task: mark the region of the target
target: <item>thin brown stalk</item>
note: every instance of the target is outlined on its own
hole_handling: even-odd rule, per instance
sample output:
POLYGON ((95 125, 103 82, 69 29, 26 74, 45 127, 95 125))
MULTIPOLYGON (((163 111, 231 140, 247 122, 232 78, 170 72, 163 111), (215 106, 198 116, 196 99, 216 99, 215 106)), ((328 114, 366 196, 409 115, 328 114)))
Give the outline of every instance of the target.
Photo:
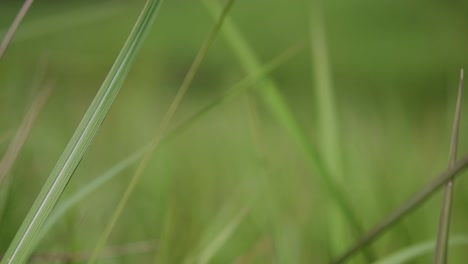
MULTIPOLYGON (((451 212, 453 197, 454 180, 450 180, 445 186, 443 198, 443 202, 440 214, 438 234, 434 259, 434 263, 439 264, 447 263, 448 247, 448 242, 450 226, 451 212)), ((451 143, 449 157, 449 168, 453 167, 456 161, 457 157, 459 131, 462 96, 463 92, 464 72, 461 68, 457 99, 453 123, 451 143)))
POLYGON ((8 147, 6 152, 3 157, 0 161, 0 186, 1 186, 14 163, 32 128, 41 110, 45 104, 49 96, 52 89, 52 84, 48 83, 39 93, 36 97, 26 113, 13 139, 8 147))
POLYGON ((1 43, 0 44, 0 59, 2 58, 4 53, 17 29, 23 19, 30 8, 34 0, 25 0, 25 1, 21 8, 17 14, 12 24, 8 30, 1 43))
POLYGON ((441 187, 449 181, 455 178, 463 170, 468 167, 468 155, 458 161, 451 167, 444 171, 431 182, 422 188, 401 206, 395 210, 387 217, 367 233, 343 254, 331 263, 343 263, 365 247, 392 227, 399 220, 400 220, 410 212, 415 209, 423 203, 441 187))

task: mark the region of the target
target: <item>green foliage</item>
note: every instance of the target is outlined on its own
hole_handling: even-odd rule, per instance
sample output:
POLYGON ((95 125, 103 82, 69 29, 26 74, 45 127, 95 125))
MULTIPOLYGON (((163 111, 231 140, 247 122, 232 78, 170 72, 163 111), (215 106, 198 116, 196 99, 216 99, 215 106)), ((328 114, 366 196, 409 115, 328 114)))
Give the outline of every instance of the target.
MULTIPOLYGON (((417 244, 422 240, 436 238, 441 199, 428 199, 454 175, 450 170, 425 187, 432 177, 446 168, 458 70, 468 60, 465 3, 414 1, 319 1, 298 1, 273 0, 269 1, 237 1, 221 31, 222 36, 208 48, 203 63, 183 81, 193 59, 213 21, 200 1, 166 1, 131 68, 121 69, 129 75, 101 125, 94 126, 86 143, 78 152, 81 162, 73 174, 75 163, 65 169, 71 177, 56 206, 50 207, 29 239, 28 254, 31 262, 54 254, 58 262, 80 263, 89 259, 98 240, 104 241, 94 257, 100 263, 329 263, 377 223, 379 228, 362 240, 372 246, 371 260, 428 264, 433 258, 435 244, 417 244), (101 234, 118 204, 122 209, 104 240, 101 234), (156 241, 157 251, 139 250, 131 245, 142 245, 137 241, 156 241), (182 81, 187 89, 185 96, 178 96, 176 107, 170 105, 182 81), (136 178, 133 167, 145 154, 149 157, 136 178), (158 144, 153 156, 146 154, 151 148, 146 147, 152 138, 158 144), (175 110, 166 118, 168 107, 175 110)), ((5 253, 23 221, 33 202, 67 144, 119 52, 144 1, 97 4, 93 1, 71 3, 45 0, 35 2, 19 27, 0 63, 0 153, 5 154, 31 100, 37 61, 47 58, 46 82, 54 82, 54 89, 8 173, 8 181, 0 191, 0 254, 5 253)), ((454 191, 450 237, 453 245, 466 244, 465 238, 451 235, 465 233, 467 193, 463 178, 459 177, 454 191)), ((4 35, 22 3, 16 1, 0 1, 0 35, 4 35)), ((452 245, 448 250, 450 263, 464 263, 467 253, 452 245)), ((460 155, 468 142, 462 135, 459 142, 460 155)), ((370 263, 365 259, 351 258, 351 263, 370 263)), ((353 255, 365 249, 360 244, 351 251, 353 255)), ((461 119, 460 136, 468 127, 461 119)), ((213 8, 212 14, 219 17, 220 9, 213 8)), ((227 3, 213 0, 205 4, 227 3)))

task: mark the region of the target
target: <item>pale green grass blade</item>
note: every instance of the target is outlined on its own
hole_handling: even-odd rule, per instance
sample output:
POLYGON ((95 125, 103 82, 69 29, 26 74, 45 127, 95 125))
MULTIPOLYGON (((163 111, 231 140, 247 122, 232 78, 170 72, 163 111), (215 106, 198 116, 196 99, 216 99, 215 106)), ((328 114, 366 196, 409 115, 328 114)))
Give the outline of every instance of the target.
POLYGON ((133 60, 143 40, 144 36, 149 30, 151 24, 156 14, 160 1, 156 0, 149 0, 143 9, 135 25, 114 64, 70 141, 22 224, 13 241, 10 245, 1 263, 24 263, 29 255, 34 238, 57 202, 59 198, 97 132, 116 96, 129 70, 133 60))
MULTIPOLYGON (((352 227, 352 231, 358 235, 362 233, 363 228, 361 227, 357 217, 353 211, 348 199, 346 197, 344 188, 340 186, 338 182, 335 181, 321 156, 316 148, 310 142, 307 135, 293 115, 275 83, 271 79, 266 79, 259 84, 262 97, 269 108, 291 135, 296 142, 305 152, 309 161, 313 168, 322 179, 331 199, 335 199, 337 204, 345 216, 352 227)), ((223 29, 224 36, 240 62, 247 72, 256 72, 261 65, 259 60, 250 46, 237 28, 232 19, 228 18, 223 29)), ((219 10, 219 6, 214 1, 204 0, 203 2, 212 15, 219 10)))
MULTIPOLYGON (((376 264, 396 264, 409 263, 416 258, 424 255, 433 253, 434 248, 436 243, 435 241, 430 241, 421 243, 401 250, 379 260, 373 263, 376 264)), ((454 236, 450 238, 448 244, 450 247, 466 245, 468 244, 468 236, 458 235, 459 236, 454 236)))
POLYGON ((30 8, 34 0, 25 0, 25 1, 22 6, 14 20, 12 24, 6 33, 1 43, 0 44, 0 59, 2 58, 5 51, 12 39, 18 27, 23 19, 30 8))
POLYGON ((314 90, 316 95, 315 102, 318 113, 318 126, 321 145, 320 149, 323 154, 324 161, 338 182, 343 180, 341 158, 339 128, 339 124, 335 94, 332 79, 331 69, 323 15, 320 0, 316 0, 311 4, 310 25, 310 41, 311 43, 310 47, 311 53, 312 75, 314 78, 314 90))
POLYGON ((397 221, 401 219, 424 202, 440 188, 449 181, 453 179, 460 174, 465 169, 468 167, 468 156, 465 156, 454 164, 454 166, 446 170, 439 175, 431 182, 418 191, 400 207, 395 210, 368 232, 345 252, 337 258, 333 263, 343 263, 353 256, 392 227, 397 221))
MULTIPOLYGON (((124 8, 114 5, 105 4, 97 5, 94 4, 86 7, 74 8, 66 12, 62 12, 51 14, 36 19, 24 21, 16 32, 14 38, 10 41, 13 43, 30 40, 31 39, 59 32, 63 32, 70 29, 77 27, 94 23, 110 17, 119 13, 124 8)), ((5 35, 9 29, 0 30, 0 35, 5 35)))
MULTIPOLYGON (((343 177, 342 152, 340 148, 341 140, 339 133, 339 127, 338 112, 334 89, 332 81, 331 65, 329 57, 324 15, 323 14, 322 4, 320 0, 316 0, 310 2, 310 10, 309 14, 310 24, 310 46, 312 75, 314 79, 315 104, 317 111, 319 144, 320 152, 327 167, 336 181, 343 185, 348 181, 343 177)), ((336 204, 327 211, 330 222, 328 229, 332 253, 338 253, 343 251, 349 243, 349 236, 347 230, 346 220, 344 215, 340 213, 340 209, 336 204)), ((366 254, 368 262, 373 258, 370 255, 366 254)))
MULTIPOLYGON (((448 242, 450 226, 451 212, 453 197, 454 182, 451 179, 446 185, 443 196, 443 201, 440 215, 438 235, 435 250, 434 263, 439 264, 447 263, 448 247, 448 242)), ((463 69, 461 69, 459 85, 455 111, 453 123, 452 134, 449 158, 449 167, 452 167, 455 163, 457 158, 458 142, 461 108, 463 89, 463 82, 464 78, 463 69)))
MULTIPOLYGON (((135 152, 123 160, 119 162, 104 173, 96 177, 90 182, 86 184, 70 197, 59 203, 53 211, 36 237, 34 244, 37 245, 54 225, 66 212, 85 198, 91 193, 99 188, 103 185, 111 180, 121 172, 134 164, 143 157, 149 147, 145 147, 135 152)), ((262 79, 272 71, 282 64, 293 55, 297 54, 298 48, 295 47, 288 50, 262 67, 259 72, 246 77, 232 87, 228 89, 225 93, 208 105, 204 107, 168 134, 161 142, 161 146, 169 143, 181 133, 194 125, 197 121, 227 100, 232 99, 239 95, 255 83, 262 79)), ((33 250, 36 247, 32 246, 33 250)))
POLYGON ((189 88, 201 64, 209 49, 212 45, 223 23, 225 18, 232 6, 235 0, 229 0, 226 4, 214 26, 209 33, 198 52, 182 82, 181 86, 163 118, 160 127, 152 141, 149 149, 137 167, 124 193, 97 243, 93 253, 88 263, 94 263, 100 254, 121 214, 124 209, 140 178, 151 159, 152 156, 160 144, 165 133, 182 100, 189 88))

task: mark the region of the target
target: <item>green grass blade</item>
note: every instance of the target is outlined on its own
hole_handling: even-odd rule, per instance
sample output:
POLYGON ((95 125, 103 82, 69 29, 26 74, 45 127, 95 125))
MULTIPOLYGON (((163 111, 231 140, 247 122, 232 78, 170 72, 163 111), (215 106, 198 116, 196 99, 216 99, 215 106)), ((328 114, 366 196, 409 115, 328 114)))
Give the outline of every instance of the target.
POLYGON ((32 243, 34 238, 57 202, 66 186, 96 134, 121 86, 128 72, 139 47, 143 40, 144 36, 149 30, 151 23, 154 18, 160 2, 159 0, 149 0, 146 4, 128 38, 114 64, 70 141, 27 215, 15 237, 8 249, 1 263, 24 263, 26 260, 31 249, 32 243))
POLYGON ((441 187, 449 181, 455 178, 462 171, 468 167, 468 156, 465 156, 464 158, 456 162, 453 167, 449 168, 438 176, 431 182, 422 188, 417 192, 400 207, 395 210, 388 216, 367 233, 344 253, 336 259, 333 263, 343 263, 381 235, 386 231, 387 231, 399 220, 418 207, 432 195, 441 187))
MULTIPOLYGON (((340 149, 341 141, 339 130, 338 110, 332 81, 331 66, 328 49, 324 15, 321 0, 311 1, 309 14, 310 26, 310 46, 312 75, 314 79, 315 104, 317 111, 318 127, 317 125, 320 141, 319 148, 327 167, 330 171, 335 181, 341 184, 347 183, 343 176, 342 153, 342 149, 340 149)), ((349 242, 349 236, 347 230, 346 220, 344 215, 340 213, 340 208, 335 204, 329 209, 328 214, 330 221, 328 229, 331 247, 332 252, 337 253, 345 249, 349 242)), ((366 253, 367 263, 373 258, 371 253, 366 253)))
POLYGON ((25 0, 25 1, 22 6, 14 20, 12 24, 6 33, 1 43, 0 44, 0 59, 2 58, 5 51, 12 39, 18 27, 23 19, 30 8, 34 0, 25 0))
POLYGON ((342 180, 340 153, 340 140, 338 124, 339 123, 335 96, 332 81, 330 61, 328 55, 328 47, 326 41, 326 35, 324 21, 322 14, 322 10, 319 1, 314 1, 315 4, 311 5, 311 12, 310 17, 311 31, 310 36, 311 48, 312 75, 315 81, 316 105, 318 112, 318 128, 321 130, 319 135, 322 143, 320 147, 327 165, 333 173, 337 180, 342 180))
MULTIPOLYGON (((428 254, 432 253, 436 243, 435 241, 427 241, 429 242, 420 243, 407 248, 403 249, 377 261, 373 264, 395 264, 408 263, 418 257, 428 254)), ((448 245, 452 247, 457 246, 468 245, 468 236, 462 235, 457 235, 459 236, 454 236, 449 239, 448 245)))
POLYGON ((161 123, 160 128, 153 139, 148 150, 138 165, 128 185, 116 207, 98 242, 88 263, 95 263, 107 241, 113 229, 126 205, 138 182, 144 170, 147 166, 153 154, 158 147, 171 121, 183 98, 191 85, 192 81, 209 49, 213 43, 225 19, 235 0, 229 0, 223 9, 218 19, 206 38, 192 63, 174 99, 168 109, 161 123))
MULTIPOLYGON (((81 187, 78 191, 68 198, 59 203, 53 211, 36 237, 32 250, 39 243, 54 225, 66 212, 85 198, 91 193, 103 185, 111 180, 121 172, 140 160, 147 151, 149 147, 144 147, 125 158, 102 174, 96 177, 90 182, 81 187)), ((181 133, 189 128, 193 125, 200 119, 222 103, 239 95, 254 84, 263 78, 273 70, 284 63, 289 58, 297 53, 299 47, 293 47, 277 57, 262 67, 259 72, 255 73, 244 78, 218 98, 211 103, 204 107, 168 134, 161 142, 161 146, 169 143, 181 133)))
MULTIPOLYGON (((335 199, 337 204, 350 224, 353 232, 357 235, 361 234, 363 230, 345 194, 345 190, 335 181, 321 156, 316 148, 310 142, 307 135, 293 115, 275 83, 271 79, 267 79, 259 83, 261 95, 267 106, 292 136, 295 141, 304 151, 313 168, 321 178, 329 194, 331 199, 335 199)), ((247 72, 256 72, 261 65, 253 50, 242 35, 232 20, 228 18, 223 31, 225 38, 239 60, 241 64, 247 72)), ((219 6, 213 1, 207 0, 202 1, 212 15, 219 10, 219 6)))
MULTIPOLYGON (((443 201, 441 210, 440 215, 438 235, 435 250, 434 263, 438 264, 442 264, 447 263, 449 230, 450 228, 451 210, 453 198, 453 193, 454 183, 451 179, 446 185, 443 196, 443 201)), ((455 164, 457 157, 458 143, 458 139, 460 122, 461 106, 463 90, 463 81, 464 77, 462 68, 460 75, 460 79, 453 124, 452 135, 449 158, 449 167, 451 167, 455 164)))

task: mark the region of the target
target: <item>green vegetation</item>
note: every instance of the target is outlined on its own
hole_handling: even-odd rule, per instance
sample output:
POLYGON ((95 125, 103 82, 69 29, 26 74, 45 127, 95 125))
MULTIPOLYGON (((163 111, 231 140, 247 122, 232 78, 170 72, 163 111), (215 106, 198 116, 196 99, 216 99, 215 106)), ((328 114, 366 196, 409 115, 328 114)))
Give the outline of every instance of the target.
MULTIPOLYGON (((135 58, 132 63, 121 59, 133 37, 144 39, 130 33, 146 1, 96 3, 92 1, 69 3, 45 0, 34 2, 0 60, 0 158, 9 157, 7 174, 0 177, 0 253, 10 258, 18 247, 21 251, 19 263, 31 253, 30 262, 65 263, 199 263, 327 263, 336 259, 377 224, 421 190, 432 193, 434 189, 422 188, 447 168, 459 71, 468 60, 466 29, 468 4, 391 1, 253 1, 235 0, 227 18, 220 17, 222 6, 231 1, 164 1, 152 26, 145 20, 140 20, 147 31, 146 39, 129 52, 135 58), (125 67, 111 97, 90 131, 85 145, 76 144, 90 114, 98 103, 90 103, 112 87, 105 75, 116 73, 115 62, 125 67), (51 201, 43 199, 68 155, 77 147, 79 155, 73 159, 51 201), (29 243, 21 249, 21 237, 29 243), (38 209, 46 201, 46 210, 38 209), (36 214, 40 221, 31 221, 36 214)), ((438 193, 398 221, 349 263, 429 263, 434 257, 442 195, 438 193)), ((448 243, 448 263, 463 263, 468 257, 463 248, 466 243, 467 197, 464 176, 459 174, 454 187, 448 243)), ((22 4, 16 1, 0 2, 0 38, 4 36, 22 4)), ((467 107, 462 107, 458 158, 465 158, 468 123, 463 121, 467 107)), ((155 14, 160 1, 148 1, 147 12, 147 19, 155 14)), ((447 180, 436 182, 441 187, 447 180)))

